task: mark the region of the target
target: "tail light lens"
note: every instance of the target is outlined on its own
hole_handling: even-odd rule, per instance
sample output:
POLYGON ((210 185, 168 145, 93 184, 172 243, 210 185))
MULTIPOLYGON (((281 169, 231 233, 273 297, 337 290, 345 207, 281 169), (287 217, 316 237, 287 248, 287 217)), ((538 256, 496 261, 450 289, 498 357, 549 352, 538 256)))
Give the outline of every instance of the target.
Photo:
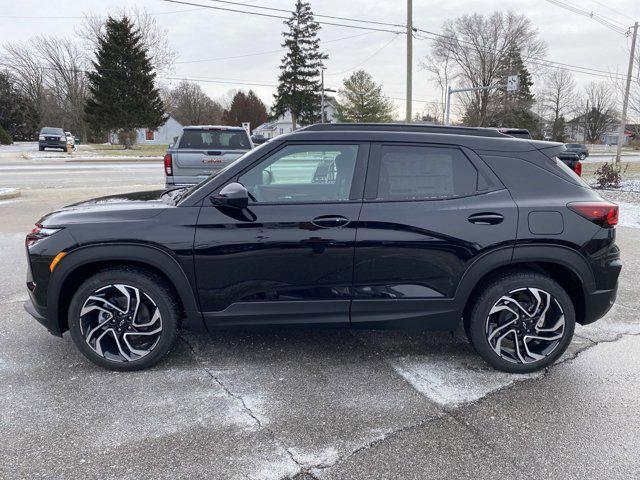
POLYGON ((164 157, 164 167, 165 173, 168 177, 169 176, 173 175, 172 164, 172 157, 170 153, 167 153, 164 157))
POLYGON ((604 201, 602 202, 574 202, 567 204, 568 208, 585 218, 604 228, 612 228, 618 223, 619 209, 618 205, 604 201))
POLYGON ((27 247, 31 247, 40 241, 52 235, 61 229, 46 228, 39 224, 37 224, 34 228, 26 237, 25 244, 26 242, 27 247))
POLYGON ((579 161, 578 160, 575 164, 573 169, 575 173, 579 176, 581 176, 582 172, 582 163, 579 161))

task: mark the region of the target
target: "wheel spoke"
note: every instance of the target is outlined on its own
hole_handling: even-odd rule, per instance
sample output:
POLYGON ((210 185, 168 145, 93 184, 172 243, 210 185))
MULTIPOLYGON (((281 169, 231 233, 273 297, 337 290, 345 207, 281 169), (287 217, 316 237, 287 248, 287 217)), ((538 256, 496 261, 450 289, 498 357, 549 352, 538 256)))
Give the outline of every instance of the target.
POLYGON ((87 344, 97 355, 110 361, 119 362, 127 362, 134 361, 149 354, 156 346, 160 340, 163 330, 161 314, 159 308, 150 296, 136 287, 123 284, 113 284, 99 288, 86 298, 80 312, 80 329, 83 334, 87 344))
POLYGON ((532 287, 526 287, 514 290, 500 297, 489 311, 486 322, 486 337, 489 344, 496 354, 508 361, 523 364, 533 363, 543 360, 556 349, 565 334, 565 318, 561 307, 557 300, 549 293, 541 289, 532 287), (505 311, 512 316, 510 320, 505 321, 505 311))

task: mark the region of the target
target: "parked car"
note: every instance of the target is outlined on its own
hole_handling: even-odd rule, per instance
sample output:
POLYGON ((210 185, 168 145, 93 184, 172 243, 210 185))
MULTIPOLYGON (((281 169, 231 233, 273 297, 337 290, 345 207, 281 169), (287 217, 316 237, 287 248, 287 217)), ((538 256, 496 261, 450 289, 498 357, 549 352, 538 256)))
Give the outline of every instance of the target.
POLYGON ((528 139, 533 139, 530 133, 527 129, 513 128, 498 128, 498 131, 506 135, 517 138, 528 139))
POLYGON ((176 340, 178 327, 202 332, 230 326, 310 324, 455 330, 461 321, 473 347, 489 364, 502 371, 523 373, 540 370, 560 357, 571 341, 576 323, 587 325, 604 316, 615 300, 621 264, 616 238, 618 207, 602 198, 556 156, 564 151, 563 144, 512 139, 492 129, 424 126, 324 124, 304 128, 261 145, 193 188, 114 195, 78 203, 45 215, 26 238, 28 261, 28 312, 57 336, 68 330, 78 349, 94 363, 114 370, 134 370, 149 367, 166 355, 176 340))
POLYGON ((264 135, 260 134, 255 134, 251 136, 251 139, 254 145, 260 145, 268 141, 268 140, 264 135))
POLYGON ((583 175, 582 174, 582 164, 580 160, 579 155, 574 152, 569 151, 565 151, 557 154, 557 158, 567 165, 570 168, 579 176, 583 175))
POLYGON ((66 151, 67 141, 66 134, 62 128, 52 127, 43 127, 39 134, 39 139, 38 143, 39 147, 39 151, 43 151, 47 148, 58 148, 66 151))
POLYGON ((212 174, 224 168, 253 147, 247 131, 241 127, 219 126, 187 126, 175 143, 170 145, 164 157, 164 164, 166 188, 196 184, 202 181, 212 174))
POLYGON ((576 153, 579 157, 580 161, 585 159, 589 156, 589 152, 587 147, 583 144, 572 143, 568 143, 564 145, 566 146, 567 151, 576 153))

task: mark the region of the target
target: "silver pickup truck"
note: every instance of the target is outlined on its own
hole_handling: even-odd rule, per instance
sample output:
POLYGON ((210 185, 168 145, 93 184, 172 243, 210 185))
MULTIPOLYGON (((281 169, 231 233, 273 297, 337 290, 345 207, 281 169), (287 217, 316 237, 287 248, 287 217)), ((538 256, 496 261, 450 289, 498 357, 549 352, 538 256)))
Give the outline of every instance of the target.
POLYGON ((231 163, 254 146, 246 130, 241 127, 221 126, 187 126, 175 143, 170 145, 164 157, 164 168, 166 180, 166 189, 184 185, 191 185, 199 183, 207 177, 231 163))

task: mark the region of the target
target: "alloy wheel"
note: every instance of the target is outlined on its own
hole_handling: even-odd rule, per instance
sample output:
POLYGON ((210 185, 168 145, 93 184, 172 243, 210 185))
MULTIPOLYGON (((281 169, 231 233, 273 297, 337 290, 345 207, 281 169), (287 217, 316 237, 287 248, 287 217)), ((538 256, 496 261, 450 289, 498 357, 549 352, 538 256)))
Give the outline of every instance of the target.
POLYGON ((129 285, 119 284, 110 284, 94 291, 85 301, 80 312, 80 331, 89 347, 99 356, 114 362, 131 362, 148 355, 157 345, 162 334, 162 320, 159 308, 150 296, 138 288, 129 285))
POLYGON ((565 331, 565 320, 564 313, 558 301, 549 293, 541 289, 529 287, 514 290, 503 296, 492 306, 486 321, 486 332, 488 343, 497 355, 506 360, 514 363, 525 364, 533 363, 544 359, 555 350, 563 338, 565 331))

